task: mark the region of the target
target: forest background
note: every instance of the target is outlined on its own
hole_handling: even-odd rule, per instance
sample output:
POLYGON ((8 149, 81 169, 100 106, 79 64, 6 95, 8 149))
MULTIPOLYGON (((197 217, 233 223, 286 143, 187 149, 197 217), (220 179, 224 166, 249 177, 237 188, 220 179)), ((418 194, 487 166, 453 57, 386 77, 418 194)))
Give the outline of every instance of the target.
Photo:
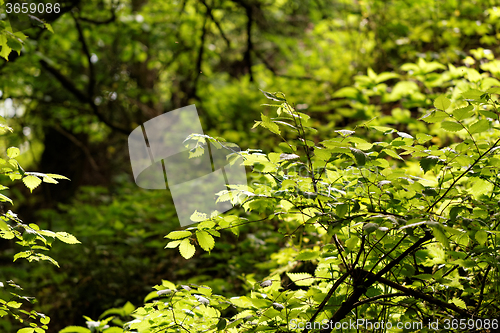
MULTIPOLYGON (((273 108, 261 106, 270 101, 259 91, 284 92, 297 110, 311 117, 311 126, 318 130, 313 138, 332 138, 335 130, 354 129, 364 124, 379 125, 392 124, 399 131, 434 135, 433 144, 452 143, 454 131, 439 133, 428 127, 414 124, 435 106, 435 98, 448 91, 446 75, 458 68, 474 69, 483 78, 500 79, 500 7, 492 0, 459 1, 455 0, 334 1, 312 0, 241 0, 123 1, 93 0, 85 1, 61 1, 61 11, 44 17, 46 24, 12 35, 4 25, 0 27, 0 111, 4 125, 12 129, 1 136, 2 147, 21 147, 17 162, 25 169, 62 175, 71 180, 60 180, 58 185, 44 183, 33 190, 2 175, 2 183, 10 188, 1 191, 16 204, 5 201, 3 211, 12 210, 26 223, 36 223, 43 229, 72 233, 81 244, 55 243, 50 252, 60 268, 47 261, 32 263, 22 259, 11 261, 20 246, 10 239, 0 243, 0 282, 12 280, 23 288, 21 295, 36 296, 36 303, 23 299, 23 309, 47 314, 51 318, 49 332, 56 332, 70 325, 88 326, 89 317, 95 320, 109 308, 122 309, 126 315, 143 304, 152 287, 166 280, 178 284, 205 284, 229 298, 248 292, 248 281, 262 281, 270 269, 283 264, 276 255, 285 245, 279 235, 278 217, 242 226, 237 233, 225 234, 210 253, 199 250, 188 261, 175 249, 164 248, 169 241, 163 237, 180 226, 168 191, 142 190, 133 181, 126 139, 132 130, 149 119, 183 106, 196 104, 205 133, 238 144, 243 150, 257 148, 269 153, 281 142, 275 132, 251 127, 273 108)), ((0 317, 1 332, 13 332, 25 326, 8 314, 0 317)), ((382 134, 365 133, 364 140, 381 140, 382 134)), ((492 80, 487 88, 500 85, 492 80)))

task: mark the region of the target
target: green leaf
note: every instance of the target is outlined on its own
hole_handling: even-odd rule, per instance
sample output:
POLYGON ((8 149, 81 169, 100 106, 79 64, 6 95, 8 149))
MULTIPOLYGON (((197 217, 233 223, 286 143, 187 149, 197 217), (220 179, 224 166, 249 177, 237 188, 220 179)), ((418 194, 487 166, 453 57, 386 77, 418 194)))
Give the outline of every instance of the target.
POLYGON ((201 213, 197 211, 196 211, 190 216, 190 220, 194 222, 201 222, 207 220, 207 215, 205 213, 201 213))
POLYGON ((289 154, 283 153, 279 155, 279 160, 281 161, 285 160, 286 161, 291 160, 295 160, 300 158, 300 156, 296 154, 289 154))
POLYGON ((176 248, 181 242, 181 240, 175 240, 177 241, 172 241, 166 244, 165 248, 176 248))
POLYGON ((7 149, 7 156, 10 158, 15 158, 20 155, 20 150, 16 147, 11 147, 7 149))
POLYGON ((13 132, 13 129, 10 127, 4 124, 0 124, 0 134, 5 134, 7 132, 13 132))
POLYGON ((0 33, 0 44, 2 47, 0 52, 0 56, 4 58, 4 59, 8 61, 8 57, 10 53, 12 50, 7 44, 7 38, 5 35, 1 35, 0 33))
MULTIPOLYGON (((25 328, 20 329, 16 332, 19 333, 34 333, 35 331, 35 329, 33 328, 29 328, 27 327, 25 328)), ((60 332, 62 332, 61 330, 60 332)))
POLYGON ((471 125, 470 124, 469 131, 471 134, 483 132, 488 130, 490 126, 490 125, 489 121, 485 119, 481 119, 475 123, 471 125))
POLYGON ((304 250, 300 252, 295 259, 298 260, 308 261, 309 260, 314 260, 318 258, 320 254, 320 252, 318 251, 308 250, 304 250))
POLYGON ((349 147, 349 148, 354 156, 356 160, 356 163, 360 166, 362 166, 366 164, 366 160, 367 156, 364 152, 356 148, 349 147))
POLYGON ((0 194, 0 202, 11 202, 9 203, 13 204, 13 201, 9 198, 6 196, 2 194, 0 194))
POLYGON ((462 93, 461 97, 463 98, 463 99, 475 101, 480 101, 481 99, 481 95, 482 97, 485 93, 481 91, 474 89, 472 89, 462 93))
POLYGON ((349 205, 345 203, 343 203, 336 206, 336 214, 339 218, 343 218, 346 214, 348 211, 349 205))
POLYGON ((224 318, 220 318, 220 319, 217 324, 216 326, 217 330, 218 331, 222 331, 226 328, 227 324, 227 320, 224 318))
POLYGON ((381 126, 370 126, 370 128, 372 128, 385 134, 389 134, 394 132, 396 130, 394 129, 389 127, 381 126))
POLYGON ((470 111, 471 111, 475 108, 474 107, 473 105, 468 105, 468 106, 460 108, 453 110, 453 114, 454 118, 458 121, 465 119, 471 116, 472 115, 470 111))
POLYGON ((425 157, 420 160, 420 165, 425 174, 427 172, 431 169, 438 163, 439 159, 437 156, 428 156, 430 157, 425 157))
POLYGON ((375 80, 377 78, 377 74, 373 71, 373 69, 369 67, 367 70, 367 74, 370 79, 375 80))
POLYGON ((447 109, 451 105, 451 101, 446 97, 444 95, 440 95, 439 98, 438 96, 434 102, 434 106, 438 109, 443 111, 447 109))
POLYGON ((287 272, 287 276, 298 286, 311 286, 314 281, 314 279, 311 274, 307 273, 293 273, 287 272))
POLYGON ((182 257, 186 258, 184 259, 189 259, 194 255, 196 250, 195 249, 194 245, 191 244, 189 239, 187 238, 180 243, 179 247, 179 251, 182 257))
POLYGON ((19 52, 17 53, 20 54, 20 50, 21 52, 23 46, 22 41, 16 38, 9 38, 8 37, 7 44, 12 50, 19 52))
POLYGON ((12 301, 11 301, 6 304, 6 306, 7 306, 11 308, 17 309, 21 307, 22 305, 23 304, 18 302, 12 301))
POLYGON ((0 230, 5 230, 10 231, 10 227, 7 224, 3 219, 0 219, 0 230))
POLYGON ((487 118, 493 119, 494 120, 498 119, 498 115, 495 113, 490 111, 484 110, 480 110, 479 113, 487 118))
POLYGON ((52 27, 49 23, 44 23, 45 28, 49 31, 54 34, 54 31, 52 27))
POLYGON ((359 93, 359 92, 356 88, 352 87, 345 87, 336 91, 332 96, 332 97, 337 98, 341 98, 343 97, 351 99, 356 99, 359 93))
POLYGON ((455 297, 451 300, 451 304, 452 303, 458 307, 460 308, 467 309, 466 304, 463 300, 457 297, 455 297))
POLYGON ((271 121, 269 117, 268 117, 263 114, 261 114, 261 117, 262 121, 261 126, 268 129, 273 133, 280 135, 281 133, 278 125, 271 121))
POLYGON ((22 251, 24 252, 20 252, 14 255, 13 259, 14 263, 17 259, 22 258, 27 258, 33 253, 30 251, 22 251))
POLYGON ((31 175, 28 175, 24 177, 23 176, 22 180, 25 185, 30 189, 30 192, 34 191, 32 190, 34 189, 42 183, 42 180, 35 176, 31 175))
POLYGON ((492 87, 494 88, 490 88, 486 90, 488 93, 493 94, 500 94, 500 88, 498 87, 492 87))
POLYGON ((189 237, 193 234, 189 231, 184 230, 180 231, 175 231, 171 232, 163 238, 175 239, 173 240, 183 239, 187 237, 189 237))
MULTIPOLYGON (((349 239, 345 241, 346 246, 349 251, 349 252, 353 252, 353 251, 356 247, 360 240, 360 238, 356 236, 352 235, 349 239)), ((379 228, 377 227, 376 227, 375 228, 379 228)), ((373 229, 375 230, 377 229, 373 229)))
POLYGON ((369 234, 375 231, 379 228, 379 225, 377 223, 373 223, 372 222, 364 224, 363 229, 367 234, 369 234))
POLYGON ((208 232, 204 231, 197 231, 196 234, 197 239, 199 244, 202 249, 206 251, 210 251, 214 246, 215 245, 214 238, 208 232))
POLYGON ((479 200, 481 196, 485 194, 489 195, 493 189, 493 184, 483 179, 475 179, 473 182, 473 186, 469 189, 469 193, 471 193, 473 197, 479 200))
POLYGON ((0 238, 7 239, 12 239, 16 236, 9 230, 0 230, 0 238))
POLYGON ((418 133, 416 136, 417 140, 419 144, 422 144, 432 139, 432 136, 424 133, 418 133))
POLYGON ((55 179, 59 179, 70 180, 70 179, 64 176, 56 174, 46 174, 44 175, 55 179))
POLYGON ((45 175, 42 179, 43 179, 43 182, 47 183, 58 184, 58 181, 57 181, 51 177, 45 175))
POLYGON ((476 240, 477 240, 479 244, 484 245, 485 245, 488 239, 488 234, 487 232, 483 230, 478 230, 474 236, 476 240))
MULTIPOLYGON (((355 147, 361 150, 370 150, 373 146, 373 144, 363 139, 356 137, 350 137, 349 140, 357 145, 355 147)), ((315 153, 316 155, 316 151, 315 149, 315 153)))
POLYGON ((428 113, 419 119, 429 123, 437 123, 442 121, 447 118, 449 118, 449 115, 445 112, 435 110, 428 113))
POLYGON ((380 152, 383 152, 392 157, 398 159, 402 160, 404 159, 400 157, 395 151, 388 149, 384 149, 380 152))
POLYGON ((264 91, 260 89, 259 89, 265 96, 267 98, 275 101, 279 101, 283 102, 286 101, 285 99, 276 95, 278 93, 272 93, 264 91))
POLYGON ((55 237, 61 241, 68 244, 80 244, 81 242, 74 236, 68 233, 64 232, 56 232, 55 237))
POLYGON ((441 124, 441 128, 442 128, 447 131, 452 132, 456 132, 461 130, 465 128, 460 124, 456 122, 448 121, 443 121, 441 124))
POLYGON ((384 73, 379 74, 376 79, 376 82, 379 83, 386 81, 393 78, 398 78, 399 76, 398 74, 389 72, 382 72, 384 73))
POLYGON ((435 238, 446 248, 448 249, 450 248, 450 244, 443 227, 438 223, 428 223, 432 228, 433 233, 435 238))

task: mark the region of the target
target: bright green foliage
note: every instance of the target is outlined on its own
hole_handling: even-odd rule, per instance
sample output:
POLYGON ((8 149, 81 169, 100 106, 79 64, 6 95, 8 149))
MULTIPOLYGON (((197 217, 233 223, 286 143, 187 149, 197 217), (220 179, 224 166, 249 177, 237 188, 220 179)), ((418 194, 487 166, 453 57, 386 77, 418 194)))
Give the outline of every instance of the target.
MULTIPOLYGON (((352 228, 353 213, 367 211, 368 198, 380 195, 380 206, 414 214, 408 201, 415 191, 430 202, 456 173, 455 167, 474 163, 473 151, 483 151, 486 139, 481 138, 495 126, 495 111, 474 103, 485 92, 495 95, 499 80, 498 37, 500 12, 494 0, 459 1, 455 0, 390 1, 304 0, 128 1, 67 1, 66 13, 58 19, 53 28, 64 33, 24 32, 29 38, 11 36, 0 28, 2 57, 15 61, 0 60, 2 99, 25 108, 19 123, 32 129, 33 143, 41 146, 48 130, 56 129, 79 144, 95 170, 91 171, 98 183, 98 166, 111 165, 112 175, 101 169, 111 185, 107 192, 100 187, 82 189, 84 200, 56 207, 67 215, 45 212, 38 221, 57 224, 57 230, 71 229, 85 245, 75 247, 77 251, 53 249, 52 257, 66 263, 58 273, 56 267, 37 265, 27 284, 43 286, 41 296, 50 299, 55 288, 63 289, 68 296, 50 300, 52 322, 70 324, 76 313, 116 306, 130 299, 135 304, 145 285, 153 285, 167 265, 168 280, 206 284, 224 296, 249 295, 253 283, 278 269, 281 286, 287 288, 295 273, 314 274, 331 240, 314 227, 333 220, 349 228, 337 236, 346 254, 355 255, 363 248, 374 245, 366 264, 375 266, 370 258, 390 250, 385 238, 375 245, 372 239, 389 227, 377 219, 352 228), (241 188, 238 198, 222 193, 218 200, 245 201, 247 211, 235 210, 221 220, 215 219, 164 245, 161 239, 176 222, 172 206, 133 187, 115 186, 116 173, 130 173, 124 140, 117 138, 116 129, 126 132, 162 112, 195 103, 209 132, 263 151, 246 151, 244 163, 254 170, 251 188, 241 188), (307 125, 318 130, 297 127, 287 111, 283 94, 264 93, 278 107, 259 113, 262 96, 257 88, 291 91, 298 99, 293 111, 312 116, 307 125), (309 219, 310 211, 321 202, 328 214, 309 219), (310 155, 314 169, 323 164, 328 171, 308 175, 310 155), (439 95, 452 104, 434 109, 433 103, 439 95), (407 183, 394 172, 422 185, 407 183), (334 183, 326 193, 322 182, 334 183), (162 257, 160 253, 165 245, 171 249, 162 257), (259 121, 255 130, 249 130, 254 119, 259 121), (448 172, 434 184, 439 172, 448 172), (303 210, 307 221, 300 225, 303 210)), ((463 215, 484 216, 483 208, 474 202, 465 211, 452 205, 465 196, 479 202, 497 189, 490 179, 475 178, 468 184, 472 170, 455 187, 465 187, 464 193, 450 199, 450 215, 460 222, 463 215)), ((454 248, 445 230, 419 219, 410 222, 402 232, 429 225, 442 244, 454 248)), ((41 182, 57 179, 27 174, 22 181, 41 194, 41 182)), ((475 233, 470 239, 486 246, 493 235, 488 231, 475 233)), ((459 274, 459 281, 470 279, 479 286, 483 281, 476 272, 459 274)), ((450 289, 450 295, 437 295, 453 304, 461 304, 459 292, 450 289)), ((216 328, 221 331, 235 313, 226 310, 216 328)), ((434 265, 418 269, 419 277, 433 274, 434 265)), ((330 311, 340 304, 340 298, 331 300, 323 309, 330 311)), ((272 301, 272 310, 286 310, 286 303, 272 301)), ((322 289, 311 302, 326 298, 322 289)), ((376 316, 388 314, 373 305, 376 316)), ((405 301, 409 312, 420 310, 405 301)), ((341 296, 353 284, 342 285, 341 296)), ((53 145, 45 143, 45 153, 49 153, 53 145)), ((405 277, 406 287, 416 281, 405 277)), ((491 282, 491 269, 484 281, 491 282)), ((66 159, 65 153, 51 152, 66 159)), ((0 124, 0 132, 10 131, 0 124)), ((31 195, 30 203, 40 199, 31 195)), ((331 255, 339 258, 335 248, 331 255)))
MULTIPOLYGON (((7 240, 15 240, 18 245, 27 248, 27 250, 18 252, 13 256, 13 260, 25 259, 30 262, 46 260, 59 267, 57 261, 44 253, 49 249, 56 238, 63 242, 70 244, 80 243, 73 235, 63 232, 56 232, 40 229, 38 225, 33 223, 27 224, 20 220, 16 214, 9 210, 5 213, 1 212, 0 221, 0 238, 7 240)), ((0 288, 9 291, 9 296, 0 290, 0 317, 10 315, 22 324, 32 326, 19 329, 17 333, 43 333, 48 329, 49 317, 34 310, 28 311, 24 309, 23 301, 34 303, 34 297, 23 296, 18 292, 23 289, 13 281, 0 282, 0 288)), ((25 172, 16 159, 21 151, 16 147, 9 147, 7 151, 5 157, 0 159, 0 176, 6 176, 12 180, 21 180, 31 191, 43 182, 58 184, 55 179, 68 179, 63 176, 52 174, 45 174, 34 172, 25 172)), ((0 201, 13 204, 12 199, 0 193, 0 201)), ((0 190, 8 190, 6 186, 0 185, 0 190)))
MULTIPOLYGON (((281 93, 264 93, 266 97, 279 103, 270 114, 263 115, 257 124, 280 136, 283 141, 275 151, 267 154, 250 150, 241 153, 240 163, 253 167, 251 186, 240 188, 238 196, 247 212, 255 212, 278 224, 286 245, 270 257, 269 273, 259 281, 247 276, 250 287, 247 295, 229 298, 213 294, 209 287, 195 284, 178 286, 166 281, 146 298, 147 304, 131 313, 135 319, 123 327, 132 331, 147 332, 208 332, 303 331, 289 326, 292 319, 305 327, 327 320, 333 325, 341 320, 362 318, 375 321, 381 314, 386 322, 424 322, 423 333, 432 331, 423 319, 433 317, 443 326, 450 312, 457 318, 498 318, 498 249, 500 185, 497 180, 500 171, 498 123, 499 118, 497 80, 484 74, 476 81, 468 68, 456 69, 449 65, 450 71, 441 73, 440 84, 452 87, 446 94, 437 95, 421 120, 429 126, 431 135, 419 131, 423 126, 410 124, 403 130, 380 119, 359 124, 355 129, 339 129, 324 140, 313 140, 315 131, 309 127, 309 116, 299 112, 281 93), (364 132, 379 140, 370 142, 357 135, 364 132), (452 72, 459 70, 465 75, 453 79, 452 72), (439 145, 445 137, 454 140, 448 145, 439 145)), ((166 248, 177 248, 185 259, 194 255, 196 243, 203 251, 211 251, 221 231, 251 222, 239 215, 212 218, 186 230, 172 232, 165 237, 172 240, 166 248)), ((403 66, 403 70, 414 70, 413 79, 426 81, 426 74, 446 68, 436 63, 420 62, 414 66, 403 66)), ((395 101, 394 88, 391 93, 382 92, 384 98, 395 101)), ((376 82, 380 76, 369 70, 368 78, 376 82)), ((425 97, 418 102, 428 105, 425 97)))

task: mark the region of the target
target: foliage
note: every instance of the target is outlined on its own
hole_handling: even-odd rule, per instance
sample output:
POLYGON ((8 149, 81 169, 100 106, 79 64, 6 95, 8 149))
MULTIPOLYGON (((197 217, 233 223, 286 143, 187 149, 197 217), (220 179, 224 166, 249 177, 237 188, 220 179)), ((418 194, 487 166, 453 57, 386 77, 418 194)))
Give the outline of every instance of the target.
MULTIPOLYGON (((11 211, 4 213, 2 205, 2 212, 0 218, 0 238, 7 240, 16 240, 16 244, 27 249, 14 254, 14 260, 25 259, 29 261, 47 261, 59 267, 58 262, 43 252, 49 250, 55 238, 67 244, 75 244, 80 243, 74 236, 65 232, 55 232, 48 230, 42 230, 36 223, 25 224, 16 214, 11 211)), ((44 333, 51 318, 34 310, 26 310, 23 301, 34 302, 34 297, 27 297, 20 294, 21 286, 10 280, 5 282, 0 282, 0 287, 9 290, 8 294, 3 292, 0 298, 0 317, 10 315, 22 324, 29 324, 30 327, 19 329, 18 333, 44 333)), ((16 147, 7 148, 6 158, 0 158, 0 175, 3 179, 8 178, 12 181, 20 180, 32 191, 43 182, 57 184, 57 179, 67 179, 66 177, 54 174, 46 174, 35 172, 25 172, 16 159, 21 151, 16 147)), ((4 194, 0 194, 0 202, 6 202, 13 204, 12 200, 4 194)), ((2 133, 13 130, 6 125, 1 125, 2 133)), ((8 190, 6 186, 0 184, 0 190, 8 190)))
MULTIPOLYGON (((135 319, 122 326, 125 332, 205 332, 209 331, 240 332, 270 331, 287 332, 330 331, 345 321, 422 322, 421 332, 434 331, 429 323, 437 321, 440 327, 451 328, 450 321, 477 320, 491 328, 498 324, 492 318, 498 318, 498 281, 499 185, 497 179, 500 167, 499 150, 499 82, 486 72, 481 75, 471 68, 450 66, 433 78, 441 83, 433 87, 451 87, 436 98, 420 120, 424 127, 406 125, 405 132, 379 118, 382 125, 366 121, 354 127, 336 130, 327 140, 317 141, 308 115, 300 112, 288 102, 284 94, 264 92, 265 97, 277 103, 270 114, 263 114, 256 124, 279 136, 283 141, 274 152, 266 154, 253 150, 242 151, 240 162, 253 168, 251 186, 237 188, 239 195, 231 196, 226 192, 219 193, 219 200, 241 201, 246 212, 256 212, 275 224, 285 241, 284 245, 269 258, 268 273, 259 277, 247 276, 245 280, 250 289, 245 295, 230 298, 215 293, 204 283, 179 285, 164 280, 145 298, 146 304, 130 314, 135 319), (371 143, 357 133, 373 133, 379 140, 371 143)), ((183 258, 190 259, 198 248, 210 252, 225 229, 237 232, 238 226, 263 221, 232 214, 221 217, 213 217, 185 230, 169 232, 167 248, 177 248, 183 258)), ((403 71, 413 68, 416 74, 401 82, 426 82, 429 73, 446 66, 422 62, 402 66, 403 71)), ((356 81, 380 84, 382 76, 369 71, 367 76, 356 81)), ((411 96, 412 84, 406 84, 401 96, 411 96)), ((386 96, 395 90, 385 86, 378 90, 386 96)), ((112 320, 103 313, 101 325, 112 320)), ((198 222, 201 217, 194 213, 191 220, 198 222)), ((119 332, 123 331, 118 326, 107 330, 119 332)), ((422 106, 429 99, 423 93, 422 106)), ((353 88, 363 93, 361 86, 353 88)))
MULTIPOLYGON (((24 44, 28 37, 21 31, 16 31, 12 27, 9 21, 4 17, 0 17, 0 57, 4 58, 7 62, 9 60, 9 56, 13 51, 20 55, 24 44)), ((30 20, 35 23, 37 27, 51 31, 53 34, 53 30, 50 24, 39 18, 34 15, 30 15, 30 20)), ((6 5, 4 0, 0 0, 0 15, 4 16, 6 11, 5 6, 6 5)))
MULTIPOLYGON (((380 194, 382 207, 407 210, 409 203, 437 200, 440 190, 457 171, 449 168, 477 157, 470 152, 483 152, 493 111, 460 101, 461 95, 472 88, 469 99, 480 99, 488 89, 498 86, 500 10, 494 1, 421 0, 308 1, 220 0, 169 1, 134 0, 130 2, 61 0, 63 11, 52 21, 55 33, 46 33, 50 26, 12 34, 0 20, 0 112, 7 114, 18 138, 3 145, 10 148, 28 140, 33 157, 18 161, 31 170, 48 170, 71 177, 70 182, 29 194, 18 186, 11 186, 9 195, 16 203, 17 213, 27 221, 36 218, 41 229, 72 231, 83 243, 80 247, 51 247, 51 255, 61 263, 61 269, 44 264, 33 267, 26 261, 11 262, 12 249, 3 250, 2 276, 15 276, 17 284, 36 291, 42 312, 51 314, 51 330, 88 323, 87 331, 110 325, 115 332, 123 324, 99 315, 107 308, 119 309, 128 301, 136 305, 155 282, 166 279, 176 284, 172 300, 184 295, 191 304, 197 304, 198 286, 208 286, 213 295, 223 295, 228 301, 243 294, 253 300, 257 282, 278 271, 276 283, 283 288, 306 290, 314 296, 310 306, 317 309, 332 285, 328 279, 320 283, 314 272, 325 257, 324 246, 330 246, 341 277, 347 272, 334 243, 314 227, 327 222, 313 220, 293 233, 301 213, 295 214, 295 206, 329 204, 335 218, 340 219, 343 227, 337 236, 339 244, 355 257, 362 247, 375 246, 366 258, 366 265, 379 269, 371 260, 375 254, 382 255, 399 236, 393 228, 373 217, 364 230, 355 223, 351 210, 368 211, 363 200, 380 194), (172 240, 165 254, 162 236, 169 233, 177 222, 169 196, 135 189, 130 173, 126 136, 133 128, 163 113, 195 102, 206 133, 238 144, 242 148, 258 147, 260 151, 246 150, 244 163, 253 168, 251 188, 243 189, 238 200, 247 200, 245 208, 231 211, 231 215, 188 230, 189 236, 172 240), (273 90, 277 88, 301 97, 291 110, 310 116, 304 131, 283 124, 292 120, 284 107, 258 114, 262 97, 258 89, 273 90), (328 200, 309 187, 309 155, 316 171, 318 159, 330 157, 329 149, 341 159, 323 162, 348 184, 333 186, 328 200), (371 237, 381 234, 375 224, 392 232, 375 245, 371 237), (276 138, 282 136, 288 143, 275 148, 276 138), (283 202, 283 208, 267 197, 273 194, 283 202), (305 134, 310 153, 299 145, 305 134), (283 177, 301 180, 295 188, 283 177), (333 168, 352 170, 351 176, 333 168), (439 171, 448 173, 436 182, 439 171), (190 260, 177 255, 179 248, 190 260), (191 293, 178 285, 191 286, 191 293), (455 150, 460 156, 450 162, 455 150), (473 149, 465 155, 464 145, 473 149), (409 180, 398 178, 402 171, 409 180), (285 190, 276 185, 285 182, 285 190)), ((451 277, 463 284, 489 285, 497 271, 493 268, 478 275, 476 266, 458 268, 430 286, 438 286, 436 297, 445 301, 469 297, 451 287, 446 296, 441 287, 451 277)), ((379 297, 366 315, 388 316, 391 310, 408 317, 418 307, 406 299, 388 299, 375 294, 387 285, 377 282, 367 297, 379 297), (388 306, 392 300, 409 310, 388 306)), ((458 204, 473 212, 489 207, 483 196, 471 194, 487 183, 482 174, 474 179, 479 163, 456 183, 469 192, 472 203, 458 204)), ((444 269, 425 263, 426 248, 416 252, 417 276, 398 280, 404 286, 414 285, 421 275, 444 269)), ((335 309, 353 288, 349 274, 318 316, 335 309)), ((463 210, 437 210, 444 198, 432 210, 462 223, 463 210)), ((227 324, 240 310, 232 306, 219 311, 227 324)), ((25 181, 33 187, 48 177, 27 174, 25 181)), ((484 233, 467 233, 471 250, 484 233)), ((327 179, 331 172, 315 172, 318 181, 327 179)), ((405 238, 398 253, 411 245, 405 238)), ((361 314, 369 304, 364 302, 357 309, 361 314)), ((479 260, 475 252, 464 260, 479 260)), ((433 313, 432 306, 425 306, 423 313, 433 313)), ((420 291, 432 283, 424 279, 420 291)), ((3 317, 0 325, 10 325, 3 317)), ((226 194, 219 200, 232 200, 226 194)))

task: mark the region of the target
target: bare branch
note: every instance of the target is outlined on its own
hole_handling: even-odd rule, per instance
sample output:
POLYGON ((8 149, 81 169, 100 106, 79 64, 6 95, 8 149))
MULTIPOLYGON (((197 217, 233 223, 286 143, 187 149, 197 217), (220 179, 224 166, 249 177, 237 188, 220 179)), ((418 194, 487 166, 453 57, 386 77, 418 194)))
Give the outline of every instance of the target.
POLYGON ((55 68, 42 59, 40 63, 42 67, 52 74, 61 84, 64 88, 70 92, 81 102, 89 105, 94 113, 98 118, 102 122, 110 128, 118 132, 126 135, 130 134, 130 130, 115 125, 109 121, 100 113, 98 108, 94 101, 87 96, 74 85, 68 78, 55 68))
POLYGON ((94 67, 93 63, 91 59, 91 55, 84 36, 83 31, 78 21, 75 17, 72 12, 72 14, 71 14, 75 22, 79 37, 79 40, 82 46, 83 51, 87 59, 89 68, 89 73, 88 96, 92 100, 94 93, 96 79, 95 81, 95 74, 94 67))
POLYGON ((357 307, 364 304, 371 303, 380 299, 390 298, 402 296, 408 296, 404 293, 391 293, 393 294, 388 294, 375 296, 373 297, 367 298, 354 304, 353 306, 357 307))
POLYGON ((220 24, 215 18, 212 13, 212 8, 208 6, 208 5, 205 0, 200 0, 205 7, 207 8, 207 12, 209 15, 212 21, 214 22, 218 29, 222 37, 226 42, 227 46, 230 47, 230 42, 228 38, 226 36, 220 25, 220 24))

